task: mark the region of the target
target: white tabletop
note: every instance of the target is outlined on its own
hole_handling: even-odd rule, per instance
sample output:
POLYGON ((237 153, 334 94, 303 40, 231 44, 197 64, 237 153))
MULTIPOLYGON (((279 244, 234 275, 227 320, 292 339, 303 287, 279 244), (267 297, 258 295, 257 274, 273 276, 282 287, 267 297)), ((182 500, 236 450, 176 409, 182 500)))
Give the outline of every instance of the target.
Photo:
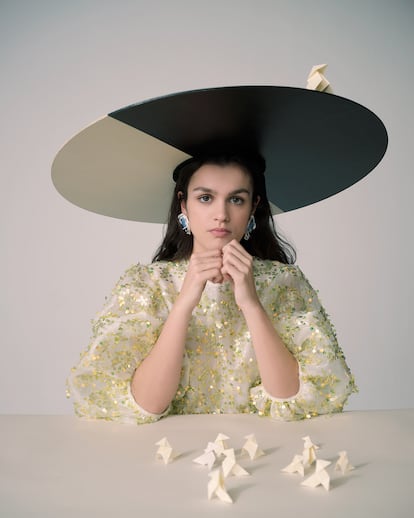
POLYGON ((414 502, 414 410, 393 411, 351 412, 299 422, 281 422, 250 415, 205 415, 171 416, 151 425, 132 426, 113 423, 83 421, 71 416, 0 416, 0 516, 6 518, 25 517, 60 518, 71 517, 106 518, 140 517, 269 516, 343 517, 386 518, 413 517, 414 502), (201 454, 209 441, 214 441, 219 431, 229 436, 229 446, 239 450, 245 442, 245 436, 254 432, 258 444, 267 454, 253 461, 245 456, 238 461, 252 475, 226 479, 226 486, 234 504, 207 499, 208 469, 191 462, 201 454), (291 461, 294 455, 302 453, 303 439, 307 434, 319 446, 318 457, 330 461, 331 489, 303 487, 301 475, 281 473, 281 469, 291 461), (180 456, 167 466, 155 458, 156 442, 165 436, 180 456), (345 449, 355 469, 344 476, 333 469, 339 453, 345 449))

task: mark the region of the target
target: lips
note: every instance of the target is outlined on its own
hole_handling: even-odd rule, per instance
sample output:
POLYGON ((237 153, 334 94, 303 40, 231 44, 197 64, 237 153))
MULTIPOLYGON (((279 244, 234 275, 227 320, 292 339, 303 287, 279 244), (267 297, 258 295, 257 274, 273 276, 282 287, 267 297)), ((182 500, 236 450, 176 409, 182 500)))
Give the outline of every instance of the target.
POLYGON ((211 229, 210 232, 211 234, 217 237, 225 237, 229 235, 230 233, 230 231, 224 228, 213 228, 215 229, 211 229))

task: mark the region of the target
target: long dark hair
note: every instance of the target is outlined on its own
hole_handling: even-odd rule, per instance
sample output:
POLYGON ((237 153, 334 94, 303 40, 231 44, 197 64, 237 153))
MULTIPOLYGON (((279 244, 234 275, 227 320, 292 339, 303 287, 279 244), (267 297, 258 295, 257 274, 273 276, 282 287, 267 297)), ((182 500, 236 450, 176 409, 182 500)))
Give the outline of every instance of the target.
POLYGON ((191 177, 202 165, 209 164, 223 166, 236 164, 248 173, 251 178, 253 186, 253 200, 260 198, 255 210, 256 228, 252 233, 249 240, 242 239, 241 244, 250 255, 263 259, 276 260, 285 264, 293 264, 297 258, 294 248, 282 237, 277 233, 267 196, 264 173, 265 169, 265 160, 256 153, 242 151, 232 152, 217 151, 207 153, 187 160, 181 164, 174 170, 173 177, 176 183, 171 203, 167 227, 163 241, 153 257, 153 261, 177 261, 190 258, 193 247, 193 236, 185 233, 178 223, 177 217, 181 211, 181 201, 187 199, 188 187, 191 177))

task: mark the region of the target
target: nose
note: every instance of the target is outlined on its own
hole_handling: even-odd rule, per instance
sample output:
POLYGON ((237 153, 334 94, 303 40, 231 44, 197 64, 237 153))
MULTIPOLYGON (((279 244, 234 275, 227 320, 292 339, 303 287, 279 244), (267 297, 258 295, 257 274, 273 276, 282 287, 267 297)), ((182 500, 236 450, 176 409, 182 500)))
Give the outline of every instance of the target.
POLYGON ((225 222, 229 221, 229 216, 228 209, 227 205, 225 201, 221 202, 218 202, 216 206, 215 220, 218 222, 225 222))

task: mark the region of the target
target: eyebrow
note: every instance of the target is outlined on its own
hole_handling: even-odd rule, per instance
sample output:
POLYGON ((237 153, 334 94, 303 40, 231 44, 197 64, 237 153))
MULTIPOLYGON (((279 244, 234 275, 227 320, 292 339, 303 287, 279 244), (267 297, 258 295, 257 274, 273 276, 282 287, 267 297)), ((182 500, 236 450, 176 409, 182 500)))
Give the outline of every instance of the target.
MULTIPOLYGON (((193 192, 199 191, 207 193, 216 194, 218 192, 212 189, 200 186, 199 187, 195 187, 192 191, 193 192)), ((251 191, 245 188, 241 188, 230 192, 229 195, 233 195, 245 193, 247 194, 251 194, 251 191)))

